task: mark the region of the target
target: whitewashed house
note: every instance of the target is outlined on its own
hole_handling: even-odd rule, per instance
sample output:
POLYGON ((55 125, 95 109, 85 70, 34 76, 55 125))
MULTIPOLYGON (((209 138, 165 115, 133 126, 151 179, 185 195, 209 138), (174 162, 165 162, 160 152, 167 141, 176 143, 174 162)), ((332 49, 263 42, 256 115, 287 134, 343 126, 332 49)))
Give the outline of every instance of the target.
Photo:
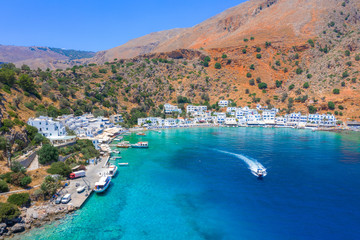
POLYGON ((27 123, 29 125, 37 128, 39 133, 40 133, 45 137, 49 138, 50 137, 57 137, 66 136, 66 132, 65 127, 62 123, 58 121, 54 121, 52 117, 41 116, 37 118, 30 118, 27 123))
POLYGON ((181 114, 182 112, 182 110, 176 106, 166 103, 164 106, 164 113, 167 114, 171 114, 175 112, 181 114))
POLYGON ((200 106, 188 105, 186 109, 187 113, 188 114, 192 115, 205 112, 206 110, 207 112, 207 106, 200 106))
POLYGON ((227 100, 221 100, 218 102, 218 106, 223 107, 221 108, 228 107, 229 103, 229 101, 227 100))

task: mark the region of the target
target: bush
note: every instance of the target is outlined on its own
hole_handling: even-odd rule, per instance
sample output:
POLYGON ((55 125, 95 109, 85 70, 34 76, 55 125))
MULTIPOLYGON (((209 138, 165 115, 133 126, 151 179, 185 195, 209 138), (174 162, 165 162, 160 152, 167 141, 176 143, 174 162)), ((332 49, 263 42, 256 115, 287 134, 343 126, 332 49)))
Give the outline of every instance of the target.
POLYGON ((17 194, 14 194, 8 197, 7 202, 18 206, 21 207, 29 206, 30 202, 31 202, 30 197, 28 193, 21 193, 17 194))
POLYGON ((0 222, 4 222, 6 220, 11 220, 19 216, 20 215, 20 211, 19 210, 15 205, 8 203, 0 203, 0 222))
POLYGON ((317 112, 317 108, 311 105, 311 106, 308 107, 308 110, 310 114, 315 114, 317 112))
POLYGON ((7 184, 4 180, 0 180, 0 193, 8 192, 9 190, 9 188, 7 184))
POLYGON ((25 169, 19 162, 15 161, 11 163, 11 170, 16 173, 20 172, 24 172, 25 170, 25 169))
POLYGON ((276 87, 279 88, 280 88, 283 82, 281 81, 276 80, 276 87))
POLYGON ((262 55, 261 54, 257 54, 256 57, 257 59, 261 59, 262 57, 262 55))
POLYGON ((340 90, 338 89, 334 89, 333 92, 333 94, 340 94, 340 90))
POLYGON ((255 83, 254 79, 250 79, 252 80, 249 80, 249 84, 252 86, 256 85, 255 84, 255 83))
POLYGON ((228 56, 224 53, 222 56, 223 59, 226 59, 227 57, 228 56))
POLYGON ((314 41, 311 39, 309 39, 308 42, 312 48, 313 46, 314 48, 314 41))
POLYGON ((58 161, 59 154, 58 153, 58 149, 55 147, 49 144, 44 144, 41 149, 38 151, 39 161, 40 164, 46 164, 58 161))
POLYGON ((307 78, 310 79, 312 78, 312 74, 307 74, 307 78))
POLYGON ((360 55, 356 55, 355 58, 356 61, 360 61, 360 55))
POLYGON ((303 72, 304 71, 300 68, 297 68, 296 70, 296 74, 301 75, 303 72))
POLYGON ((247 53, 247 50, 246 49, 242 49, 242 53, 245 54, 247 53))
POLYGON ((46 171, 51 174, 56 174, 60 175, 64 177, 68 177, 72 171, 70 167, 66 165, 62 162, 56 162, 52 163, 50 168, 46 171))
POLYGON ((293 84, 292 83, 289 87, 289 91, 293 89, 294 89, 295 85, 293 84))
POLYGON ((58 182, 52 177, 51 176, 47 176, 41 186, 41 190, 43 191, 44 195, 51 196, 55 194, 57 190, 60 186, 58 182))
POLYGON ((337 107, 341 110, 345 109, 344 108, 342 105, 340 105, 337 107))
POLYGON ((8 182, 17 186, 23 187, 27 187, 31 182, 32 181, 30 176, 25 175, 23 172, 19 172, 17 173, 13 173, 9 174, 10 179, 7 176, 5 177, 8 182))
POLYGON ((261 52, 261 48, 259 47, 257 47, 256 50, 256 52, 261 52))
POLYGON ((107 70, 105 69, 99 69, 99 73, 101 73, 106 74, 107 72, 107 70))
POLYGON ((247 78, 251 78, 252 76, 252 74, 251 73, 247 73, 246 76, 247 78))
POLYGON ((348 50, 345 51, 345 56, 350 56, 350 51, 348 50))
POLYGON ((310 86, 308 82, 305 82, 303 86, 303 88, 307 89, 308 87, 309 89, 309 85, 310 86))
POLYGON ((262 82, 263 83, 259 83, 258 85, 259 89, 266 89, 267 88, 267 84, 262 82))
POLYGON ((328 107, 330 110, 334 110, 335 108, 335 106, 334 102, 330 101, 329 103, 328 101, 328 107))
POLYGON ((27 176, 23 177, 20 181, 20 186, 25 187, 27 187, 32 181, 31 177, 30 176, 27 176))
POLYGON ((343 71, 342 78, 345 78, 349 76, 349 74, 346 70, 344 73, 343 71))
POLYGON ((215 63, 215 69, 221 69, 221 64, 219 63, 215 63))

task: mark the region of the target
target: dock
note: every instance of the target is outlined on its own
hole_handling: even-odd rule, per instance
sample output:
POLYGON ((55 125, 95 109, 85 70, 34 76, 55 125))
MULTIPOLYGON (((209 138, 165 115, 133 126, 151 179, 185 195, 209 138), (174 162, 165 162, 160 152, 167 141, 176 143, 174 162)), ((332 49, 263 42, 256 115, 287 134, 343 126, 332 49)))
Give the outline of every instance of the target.
POLYGON ((60 192, 61 195, 70 194, 72 199, 68 204, 63 204, 66 205, 71 205, 76 209, 77 209, 81 208, 88 198, 92 195, 95 184, 99 179, 100 178, 99 174, 103 169, 109 158, 108 156, 105 156, 101 158, 101 160, 96 164, 87 166, 86 175, 85 177, 67 181, 68 185, 68 186, 64 187, 60 192), (81 193, 77 193, 77 188, 78 190, 79 186, 85 186, 85 190, 81 193))

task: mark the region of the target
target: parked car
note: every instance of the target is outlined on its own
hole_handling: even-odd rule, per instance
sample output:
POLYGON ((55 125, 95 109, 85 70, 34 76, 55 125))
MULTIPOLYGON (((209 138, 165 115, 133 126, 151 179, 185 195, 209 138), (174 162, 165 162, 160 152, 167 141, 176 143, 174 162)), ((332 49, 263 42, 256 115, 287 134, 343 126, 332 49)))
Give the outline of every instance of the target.
POLYGON ((62 196, 58 196, 55 200, 55 204, 60 204, 62 200, 62 196))
POLYGON ((71 194, 67 194, 62 198, 61 203, 66 204, 71 201, 71 194))

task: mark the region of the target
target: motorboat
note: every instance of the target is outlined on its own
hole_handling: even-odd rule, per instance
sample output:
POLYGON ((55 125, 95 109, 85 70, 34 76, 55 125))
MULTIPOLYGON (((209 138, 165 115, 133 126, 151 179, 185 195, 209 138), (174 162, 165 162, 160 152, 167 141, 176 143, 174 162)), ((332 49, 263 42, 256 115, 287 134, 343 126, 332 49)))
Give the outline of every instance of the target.
POLYGON ((128 166, 130 164, 128 163, 118 163, 119 166, 128 166))
POLYGON ((139 142, 135 144, 131 144, 131 147, 134 148, 148 148, 148 142, 139 142))
POLYGON ((77 193, 81 193, 85 190, 85 186, 79 186, 81 187, 77 188, 77 193))
POLYGON ((95 183, 95 186, 94 191, 98 193, 102 193, 102 192, 106 191, 106 190, 109 186, 111 182, 111 177, 109 176, 103 176, 105 177, 101 177, 99 181, 95 183))
POLYGON ((147 135, 143 132, 140 132, 135 135, 141 136, 145 136, 147 135))
POLYGON ((128 148, 132 145, 127 141, 122 141, 124 142, 121 142, 118 144, 117 145, 118 148, 128 148))
POLYGON ((108 176, 113 177, 116 175, 117 171, 118 167, 117 169, 117 166, 113 165, 110 165, 109 169, 108 176))
POLYGON ((266 176, 267 173, 265 169, 258 168, 257 170, 252 170, 252 173, 259 178, 264 178, 262 177, 266 176))

